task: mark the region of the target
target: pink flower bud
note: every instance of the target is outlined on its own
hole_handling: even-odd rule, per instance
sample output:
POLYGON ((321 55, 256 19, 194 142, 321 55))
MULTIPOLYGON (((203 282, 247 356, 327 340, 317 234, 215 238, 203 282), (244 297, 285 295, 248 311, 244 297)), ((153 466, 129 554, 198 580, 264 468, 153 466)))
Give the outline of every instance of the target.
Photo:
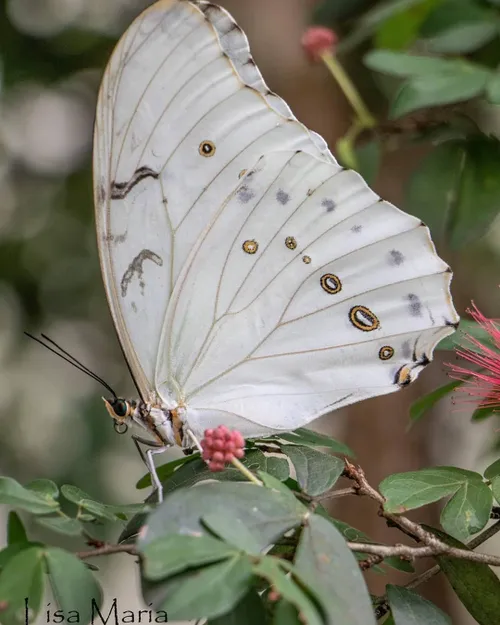
POLYGON ((304 33, 301 40, 302 46, 309 58, 313 61, 317 61, 321 60, 321 56, 325 53, 329 52, 334 53, 338 38, 335 32, 329 28, 318 26, 311 26, 304 33))

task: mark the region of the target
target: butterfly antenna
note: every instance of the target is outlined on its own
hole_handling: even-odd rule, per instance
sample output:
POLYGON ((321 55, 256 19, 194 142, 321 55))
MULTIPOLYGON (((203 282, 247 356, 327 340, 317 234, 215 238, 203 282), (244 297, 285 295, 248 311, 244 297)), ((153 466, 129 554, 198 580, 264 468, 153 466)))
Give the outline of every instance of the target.
POLYGON ((42 338, 49 343, 55 346, 57 350, 52 347, 40 339, 27 332, 24 332, 25 335, 37 342, 79 370, 98 382, 112 394, 116 398, 117 396, 114 390, 105 381, 79 361, 73 356, 54 341, 45 335, 41 334, 42 338))

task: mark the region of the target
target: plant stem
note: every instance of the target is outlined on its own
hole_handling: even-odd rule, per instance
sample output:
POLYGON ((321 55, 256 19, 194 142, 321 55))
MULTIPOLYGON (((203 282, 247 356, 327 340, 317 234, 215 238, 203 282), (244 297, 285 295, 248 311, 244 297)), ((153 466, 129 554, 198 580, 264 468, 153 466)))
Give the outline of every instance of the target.
POLYGON ((235 457, 231 462, 235 468, 236 468, 250 481, 260 486, 263 486, 263 483, 250 471, 235 457))
POLYGON ((362 128, 371 128, 376 125, 376 121, 367 108, 354 84, 337 59, 329 50, 321 55, 323 61, 329 70, 357 115, 358 121, 362 128))

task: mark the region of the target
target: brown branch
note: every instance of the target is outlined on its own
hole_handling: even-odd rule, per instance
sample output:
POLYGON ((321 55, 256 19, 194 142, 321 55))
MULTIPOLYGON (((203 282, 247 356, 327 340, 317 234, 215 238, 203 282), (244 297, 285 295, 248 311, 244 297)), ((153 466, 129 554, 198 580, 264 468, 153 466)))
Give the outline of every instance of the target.
POLYGON ((313 497, 313 501, 320 502, 329 499, 339 498, 350 495, 354 495, 358 494, 358 490, 354 487, 346 487, 348 488, 333 490, 328 492, 324 494, 313 497))
POLYGON ((347 460, 345 460, 346 467, 344 475, 355 482, 355 487, 359 495, 366 495, 380 504, 380 515, 403 531, 419 541, 441 553, 445 552, 449 547, 443 542, 425 530, 418 524, 401 515, 390 513, 384 510, 385 498, 369 484, 361 467, 356 467, 347 460))
POLYGON ((89 551, 78 552, 74 554, 82 560, 97 556, 109 555, 119 553, 127 553, 131 555, 139 555, 139 554, 134 545, 126 544, 108 544, 89 551))
POLYGON ((468 121, 471 127, 475 124, 467 111, 467 107, 453 102, 452 104, 422 109, 406 115, 401 118, 390 120, 386 119, 378 122, 373 128, 367 129, 363 132, 363 138, 372 138, 375 136, 385 139, 407 135, 418 135, 445 125, 449 126, 451 120, 461 120, 463 125, 468 121))
POLYGON ((384 558, 383 556, 372 555, 367 558, 358 562, 358 564, 362 571, 368 570, 370 568, 382 562, 384 558))
POLYGON ((451 557, 496 566, 500 566, 500 556, 491 555, 479 553, 466 549, 462 549, 450 546, 443 543, 443 548, 438 549, 434 546, 416 547, 400 544, 392 546, 354 542, 347 542, 348 546, 353 551, 388 557, 394 556, 403 558, 408 560, 412 560, 416 558, 442 556, 451 557))

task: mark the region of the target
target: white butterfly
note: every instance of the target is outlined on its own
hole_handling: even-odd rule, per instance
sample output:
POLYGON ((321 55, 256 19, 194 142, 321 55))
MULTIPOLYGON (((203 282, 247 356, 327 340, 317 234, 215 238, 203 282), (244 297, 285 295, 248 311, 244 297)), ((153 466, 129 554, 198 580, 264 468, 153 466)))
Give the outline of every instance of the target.
POLYGON ((150 449, 147 462, 160 491, 151 456, 171 444, 190 448, 205 429, 224 424, 252 437, 293 430, 330 411, 373 396, 390 393, 411 382, 431 359, 435 345, 456 328, 458 318, 449 293, 451 271, 437 255, 426 226, 378 197, 355 172, 340 168, 321 137, 307 129, 294 117, 286 103, 268 89, 251 56, 246 37, 227 11, 207 1, 161 0, 138 17, 118 43, 106 70, 99 95, 95 130, 94 173, 97 232, 104 283, 117 332, 142 400, 109 399, 106 407, 117 422, 136 422, 153 435, 159 450, 150 449))

